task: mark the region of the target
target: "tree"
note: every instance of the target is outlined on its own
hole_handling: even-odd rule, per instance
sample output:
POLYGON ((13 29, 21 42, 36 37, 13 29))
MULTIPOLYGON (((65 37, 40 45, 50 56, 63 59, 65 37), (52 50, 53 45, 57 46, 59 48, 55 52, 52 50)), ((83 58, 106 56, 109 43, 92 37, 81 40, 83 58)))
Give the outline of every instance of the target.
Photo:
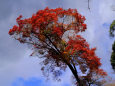
POLYGON ((113 69, 115 70, 115 41, 112 46, 112 49, 113 51, 111 55, 111 64, 113 69))
POLYGON ((36 14, 33 14, 31 18, 24 19, 20 19, 22 18, 21 14, 16 20, 18 25, 14 25, 12 29, 9 30, 9 34, 11 35, 17 40, 21 43, 25 43, 31 45, 33 50, 33 52, 31 55, 31 56, 35 54, 40 56, 43 60, 41 69, 43 72, 43 74, 47 76, 50 72, 51 75, 51 72, 56 79, 57 79, 68 66, 70 69, 75 79, 76 85, 81 86, 85 86, 90 85, 95 83, 96 84, 100 76, 103 77, 106 75, 106 72, 99 68, 101 65, 100 60, 101 59, 97 57, 95 53, 96 48, 89 48, 89 45, 84 38, 79 35, 76 35, 80 32, 84 32, 86 29, 86 24, 84 23, 85 19, 85 17, 78 13, 76 9, 69 9, 65 10, 61 8, 51 9, 49 9, 48 7, 43 10, 39 10, 36 14), (78 70, 80 70, 82 74, 80 75, 78 72, 78 70), (68 34, 71 32, 73 32, 72 34, 68 34))
POLYGON ((114 37, 115 33, 114 35, 115 27, 115 19, 110 26, 110 30, 109 30, 111 38, 112 37, 114 37))
MULTIPOLYGON (((113 52, 112 52, 110 61, 111 61, 112 68, 115 70, 115 40, 112 46, 112 48, 113 52)), ((110 31, 110 36, 113 37, 115 36, 115 32, 114 34, 115 28, 115 19, 110 26, 110 30, 109 33, 110 31)))

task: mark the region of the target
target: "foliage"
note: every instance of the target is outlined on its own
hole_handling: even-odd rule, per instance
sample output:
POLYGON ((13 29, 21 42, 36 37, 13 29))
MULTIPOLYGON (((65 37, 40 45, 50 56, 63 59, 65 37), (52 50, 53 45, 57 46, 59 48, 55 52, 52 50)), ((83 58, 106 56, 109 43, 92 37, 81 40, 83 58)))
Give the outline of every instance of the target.
POLYGON ((112 49, 113 51, 111 55, 111 64, 113 69, 115 70, 115 41, 113 45, 112 44, 112 49))
POLYGON ((114 33, 115 27, 115 19, 110 26, 110 30, 109 33, 110 31, 110 36, 113 37, 114 37, 114 33))
MULTIPOLYGON (((112 46, 112 49, 113 51, 111 55, 111 61, 110 59, 112 67, 115 71, 115 41, 112 46)), ((114 32, 115 30, 115 19, 110 26, 110 36, 113 37, 115 36, 114 32)))
POLYGON ((69 67, 74 76, 75 79, 78 85, 79 86, 86 86, 89 84, 94 84, 98 78, 99 76, 104 77, 106 74, 103 70, 99 68, 101 65, 100 60, 101 59, 97 57, 95 53, 96 48, 89 48, 89 45, 84 38, 79 35, 76 35, 80 32, 84 32, 86 29, 86 24, 84 23, 85 19, 85 17, 78 13, 76 9, 69 9, 65 10, 61 8, 51 9, 48 8, 48 7, 43 10, 39 10, 36 14, 33 14, 31 18, 26 19, 22 19, 22 18, 21 14, 16 20, 18 25, 14 25, 12 29, 9 30, 9 34, 11 35, 17 40, 21 43, 25 43, 31 45, 32 45, 33 52, 31 55, 37 54, 41 55, 41 58, 43 58, 42 66, 41 70, 43 71, 43 74, 47 76, 52 73, 57 80, 58 75, 59 77, 62 73, 63 70, 64 72, 66 68, 69 67), (79 75, 78 70, 81 70, 82 75, 80 77, 80 73, 79 75), (73 31, 74 35, 70 34, 71 35, 67 35, 72 31, 73 31), (84 77, 83 75, 84 73, 84 77))

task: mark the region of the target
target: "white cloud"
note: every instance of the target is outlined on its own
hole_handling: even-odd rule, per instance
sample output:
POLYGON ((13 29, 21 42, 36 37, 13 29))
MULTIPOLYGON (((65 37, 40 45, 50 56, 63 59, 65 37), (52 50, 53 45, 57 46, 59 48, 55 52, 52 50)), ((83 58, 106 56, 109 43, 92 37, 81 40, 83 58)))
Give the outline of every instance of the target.
POLYGON ((109 23, 111 23, 115 18, 115 11, 112 10, 115 8, 113 8, 115 5, 115 0, 101 0, 99 7, 100 9, 99 8, 99 13, 101 17, 101 22, 102 24, 106 22, 109 23))
POLYGON ((39 63, 39 59, 34 57, 29 58, 28 55, 29 57, 30 52, 28 51, 24 51, 26 52, 23 56, 22 58, 18 59, 18 61, 14 62, 12 60, 12 63, 8 62, 7 64, 9 64, 3 67, 5 68, 1 68, 0 71, 0 76, 1 76, 0 80, 0 84, 3 86, 9 86, 13 81, 14 80, 19 77, 22 77, 26 79, 26 78, 33 77, 42 77, 42 72, 41 74, 39 63))

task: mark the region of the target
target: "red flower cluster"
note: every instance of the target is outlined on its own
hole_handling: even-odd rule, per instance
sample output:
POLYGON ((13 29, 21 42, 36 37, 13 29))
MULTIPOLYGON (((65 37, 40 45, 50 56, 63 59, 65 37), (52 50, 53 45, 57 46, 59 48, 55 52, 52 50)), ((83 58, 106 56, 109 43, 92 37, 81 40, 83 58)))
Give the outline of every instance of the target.
POLYGON ((61 28, 57 27, 55 28, 54 29, 52 33, 54 34, 57 34, 59 37, 63 35, 61 28))
POLYGON ((84 38, 83 38, 79 35, 78 34, 74 40, 72 39, 70 39, 66 48, 65 51, 70 53, 72 55, 76 56, 76 58, 80 57, 80 58, 84 59, 89 67, 89 68, 93 70, 94 69, 99 69, 97 68, 101 65, 100 61, 100 57, 99 59, 95 54, 95 52, 96 48, 92 48, 92 49, 89 48, 89 44, 86 42, 84 38))
MULTIPOLYGON (((61 8, 51 9, 48 8, 48 7, 43 10, 39 10, 36 14, 33 14, 31 18, 26 19, 22 19, 21 20, 22 16, 21 14, 16 20, 18 25, 17 28, 20 28, 20 32, 28 33, 25 31, 28 31, 28 30, 23 30, 26 29, 24 28, 30 29, 32 30, 29 30, 31 32, 29 33, 33 32, 36 33, 43 34, 45 30, 47 33, 47 30, 53 33, 57 33, 58 36, 62 36, 62 35, 66 30, 70 30, 72 29, 76 31, 76 32, 85 31, 86 27, 86 24, 84 24, 85 18, 85 17, 80 15, 77 11, 76 9, 71 9, 65 10, 61 8), (73 18, 73 20, 71 24, 67 24, 64 22, 60 24, 59 25, 59 20, 62 19, 64 20, 65 16, 69 16, 73 18), (31 27, 24 27, 28 25, 31 25, 31 27), (59 27, 64 27, 60 29, 59 27), (70 26, 72 27, 69 27, 70 26)), ((14 32, 18 30, 19 29, 15 29, 11 28, 14 30, 10 30, 9 33, 11 35, 13 35, 14 32)))
POLYGON ((104 70, 100 69, 96 70, 96 73, 103 76, 106 76, 107 74, 104 70))
POLYGON ((14 31, 17 31, 18 30, 19 32, 19 27, 16 25, 14 25, 12 29, 9 30, 9 34, 12 35, 16 32, 14 31))

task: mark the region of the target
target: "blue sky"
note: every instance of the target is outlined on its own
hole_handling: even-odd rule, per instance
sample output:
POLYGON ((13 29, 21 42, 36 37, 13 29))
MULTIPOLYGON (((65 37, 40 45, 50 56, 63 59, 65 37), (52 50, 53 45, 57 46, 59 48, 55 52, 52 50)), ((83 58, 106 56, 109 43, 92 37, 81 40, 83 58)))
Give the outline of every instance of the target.
POLYGON ((19 43, 15 40, 11 38, 8 34, 9 29, 15 24, 16 24, 16 18, 21 14, 26 18, 31 17, 31 15, 40 9, 44 9, 47 6, 51 8, 53 8, 62 7, 66 9, 70 8, 74 8, 78 9, 79 13, 80 13, 86 17, 87 31, 81 35, 85 38, 91 46, 92 47, 97 47, 96 54, 101 58, 102 66, 101 66, 109 75, 111 77, 115 80, 115 75, 111 67, 110 62, 110 57, 112 50, 111 51, 111 46, 113 42, 115 39, 111 39, 108 32, 109 30, 109 26, 115 18, 115 12, 111 9, 115 7, 115 1, 113 0, 90 0, 90 6, 91 10, 89 11, 87 7, 87 0, 0 0, 0 49, 0 86, 49 86, 71 86, 72 82, 71 73, 69 69, 67 69, 65 73, 60 77, 62 78, 61 82, 57 82, 55 81, 51 78, 50 80, 46 81, 40 69, 40 64, 39 64, 41 60, 36 57, 29 57, 29 56, 32 51, 25 45, 23 45, 19 43))
POLYGON ((12 84, 12 86, 47 86, 51 84, 49 83, 44 83, 46 82, 41 79, 33 77, 34 78, 29 78, 28 80, 24 80, 24 78, 17 78, 12 84))

